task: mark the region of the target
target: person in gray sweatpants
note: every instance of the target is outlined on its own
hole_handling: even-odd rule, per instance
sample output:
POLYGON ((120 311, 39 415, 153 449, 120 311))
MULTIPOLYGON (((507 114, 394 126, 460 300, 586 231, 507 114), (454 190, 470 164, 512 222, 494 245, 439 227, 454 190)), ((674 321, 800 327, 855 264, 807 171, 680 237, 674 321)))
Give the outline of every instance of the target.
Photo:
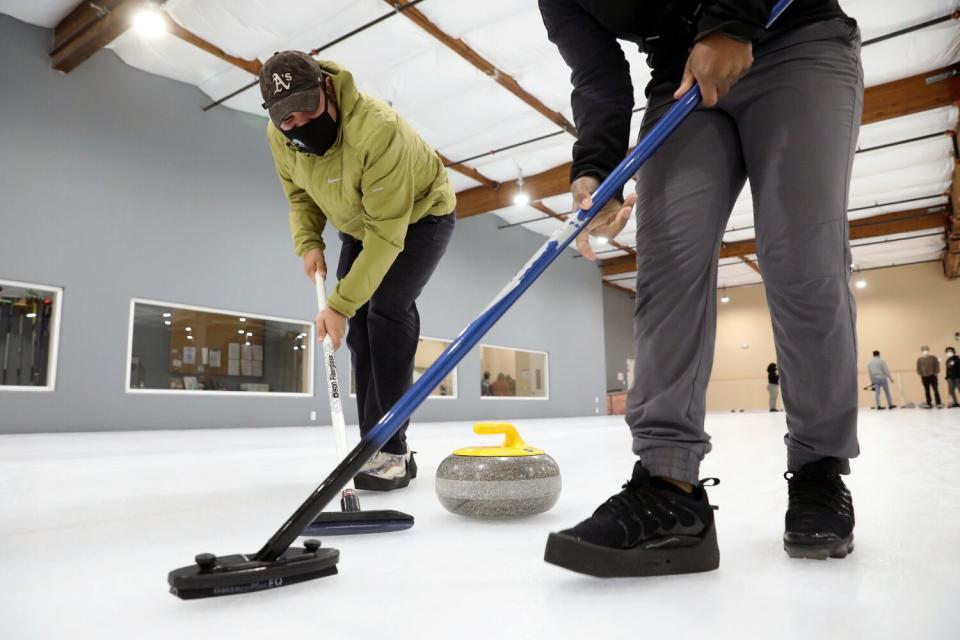
POLYGON ((875 399, 875 405, 878 410, 885 408, 881 404, 881 390, 884 392, 887 400, 888 408, 893 409, 897 407, 893 403, 890 390, 889 383, 894 381, 887 364, 880 356, 880 352, 875 350, 873 353, 873 357, 869 362, 867 367, 872 386, 874 387, 875 399))
MULTIPOLYGON (((863 103, 859 29, 834 0, 795 0, 772 30, 762 29, 773 3, 765 0, 721 0, 705 3, 637 3, 584 0, 539 0, 547 31, 572 69, 574 113, 581 136, 574 147, 571 191, 578 206, 590 205, 589 191, 609 170, 602 152, 617 135, 612 124, 631 96, 623 100, 606 88, 621 79, 607 34, 639 41, 654 71, 640 137, 644 136, 696 78, 705 99, 636 173, 636 309, 634 318, 636 370, 626 417, 639 460, 624 490, 575 527, 551 535, 545 552, 548 562, 597 576, 644 576, 712 570, 720 563, 713 515, 698 470, 712 443, 704 428, 706 393, 715 347, 718 261, 727 220, 748 179, 754 210, 757 256, 771 314, 786 422, 788 498, 783 544, 789 556, 801 558, 845 557, 853 548, 853 504, 840 475, 850 473, 849 460, 857 455, 857 351, 847 211, 849 186, 863 103), (676 29, 645 32, 645 24, 672 24, 673 11, 681 13, 676 29), (645 18, 639 11, 663 4, 663 12, 645 18), (687 25, 692 48, 680 48, 687 25), (581 116, 606 112, 603 120, 581 116)), ((623 227, 630 198, 603 211, 590 225, 591 234, 613 238, 623 227)), ((588 258, 593 254, 583 241, 577 244, 588 258)))
MULTIPOLYGON (((712 365, 716 329, 717 271, 722 235, 734 204, 748 177, 754 206, 757 257, 772 317, 777 359, 784 378, 781 388, 786 416, 787 468, 792 471, 827 456, 841 459, 844 473, 849 473, 849 458, 857 456, 857 364, 854 299, 848 285, 851 272, 847 211, 850 176, 861 116, 863 86, 857 30, 841 18, 817 23, 762 40, 755 48, 752 70, 713 109, 696 109, 637 175, 637 284, 635 326, 636 379, 628 400, 627 420, 634 437, 634 449, 651 473, 696 484, 701 460, 712 448, 704 427, 706 389, 712 365)), ((673 86, 652 90, 641 135, 661 117, 673 102, 673 86)))

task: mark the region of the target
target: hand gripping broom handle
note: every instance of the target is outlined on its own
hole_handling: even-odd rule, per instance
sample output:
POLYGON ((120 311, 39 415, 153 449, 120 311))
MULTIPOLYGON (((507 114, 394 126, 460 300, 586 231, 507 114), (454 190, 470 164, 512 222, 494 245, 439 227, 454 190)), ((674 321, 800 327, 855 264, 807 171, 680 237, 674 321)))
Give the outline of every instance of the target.
MULTIPOLYGON (((579 209, 554 233, 493 300, 451 343, 440 356, 348 454, 256 554, 255 560, 272 561, 278 558, 357 472, 367 460, 380 450, 431 392, 562 252, 610 199, 660 146, 677 127, 701 102, 700 88, 695 85, 679 99, 603 182, 593 195, 593 207, 586 211, 579 209)), ((773 23, 793 0, 779 0, 772 10, 767 26, 773 23)))

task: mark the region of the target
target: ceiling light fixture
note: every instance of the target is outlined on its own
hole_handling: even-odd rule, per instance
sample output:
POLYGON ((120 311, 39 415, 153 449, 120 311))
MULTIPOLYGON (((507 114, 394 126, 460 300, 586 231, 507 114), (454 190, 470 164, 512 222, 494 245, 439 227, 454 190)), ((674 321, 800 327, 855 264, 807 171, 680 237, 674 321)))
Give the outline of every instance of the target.
POLYGON ((513 197, 513 202, 515 206, 527 206, 530 202, 530 197, 524 190, 524 183, 522 169, 518 169, 517 192, 513 197))
POLYGON ((238 335, 239 334, 243 335, 245 332, 246 331, 242 330, 242 329, 238 331, 238 335))
POLYGON ((172 314, 168 312, 164 313, 162 315, 163 318, 170 318, 172 314))
POLYGON ((187 326, 185 329, 186 332, 190 332, 192 331, 192 327, 187 326))
POLYGON ((867 287, 867 283, 866 281, 862 279, 858 279, 855 284, 855 286, 859 289, 863 289, 867 287))
POLYGON ((173 323, 169 320, 165 320, 164 323, 167 326, 169 326, 173 323))
POLYGON ((247 321, 248 320, 244 317, 240 317, 239 320, 242 323, 247 321))
POLYGON ((192 335, 188 335, 187 338, 188 340, 192 340, 194 339, 192 335))
POLYGON ((166 21, 159 3, 155 2, 145 2, 140 10, 134 15, 133 22, 134 29, 142 36, 148 38, 156 38, 163 35, 167 30, 167 26, 166 21))
POLYGON ((610 240, 606 237, 602 236, 597 236, 595 239, 598 244, 605 245, 609 244, 610 240))

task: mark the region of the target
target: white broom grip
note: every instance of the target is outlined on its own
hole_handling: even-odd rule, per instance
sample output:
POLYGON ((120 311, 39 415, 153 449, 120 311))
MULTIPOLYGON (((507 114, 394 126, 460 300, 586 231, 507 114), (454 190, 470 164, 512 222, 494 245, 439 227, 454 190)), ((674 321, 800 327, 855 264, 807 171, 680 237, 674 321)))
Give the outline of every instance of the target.
MULTIPOLYGON (((340 461, 346 456, 348 449, 345 421, 341 402, 342 388, 339 382, 336 366, 332 338, 328 334, 322 342, 323 359, 331 416, 335 439, 337 457, 340 461)), ((315 281, 318 309, 321 312, 327 308, 324 279, 319 272, 315 272, 315 281)), ((352 489, 352 480, 347 487, 352 489)))

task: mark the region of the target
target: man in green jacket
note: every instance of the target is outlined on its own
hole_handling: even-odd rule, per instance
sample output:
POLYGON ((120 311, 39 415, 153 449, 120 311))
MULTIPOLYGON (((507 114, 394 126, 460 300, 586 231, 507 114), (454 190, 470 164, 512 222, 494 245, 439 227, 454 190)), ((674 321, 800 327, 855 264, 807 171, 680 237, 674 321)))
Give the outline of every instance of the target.
MULTIPOLYGON (((322 232, 328 220, 338 231, 342 242, 335 290, 329 297, 327 310, 317 315, 318 340, 330 335, 337 349, 349 323, 348 343, 356 385, 360 430, 365 435, 410 386, 419 334, 419 317, 415 301, 434 271, 451 238, 455 223, 455 195, 439 156, 387 104, 357 91, 351 74, 333 62, 319 62, 303 52, 287 51, 274 54, 260 69, 260 88, 270 119, 266 132, 281 184, 291 206, 289 217, 295 251, 303 258, 305 275, 313 281, 315 273, 327 275, 322 232)), ((416 465, 405 439, 406 424, 355 476, 356 488, 386 491, 406 486, 416 474, 416 465)))

